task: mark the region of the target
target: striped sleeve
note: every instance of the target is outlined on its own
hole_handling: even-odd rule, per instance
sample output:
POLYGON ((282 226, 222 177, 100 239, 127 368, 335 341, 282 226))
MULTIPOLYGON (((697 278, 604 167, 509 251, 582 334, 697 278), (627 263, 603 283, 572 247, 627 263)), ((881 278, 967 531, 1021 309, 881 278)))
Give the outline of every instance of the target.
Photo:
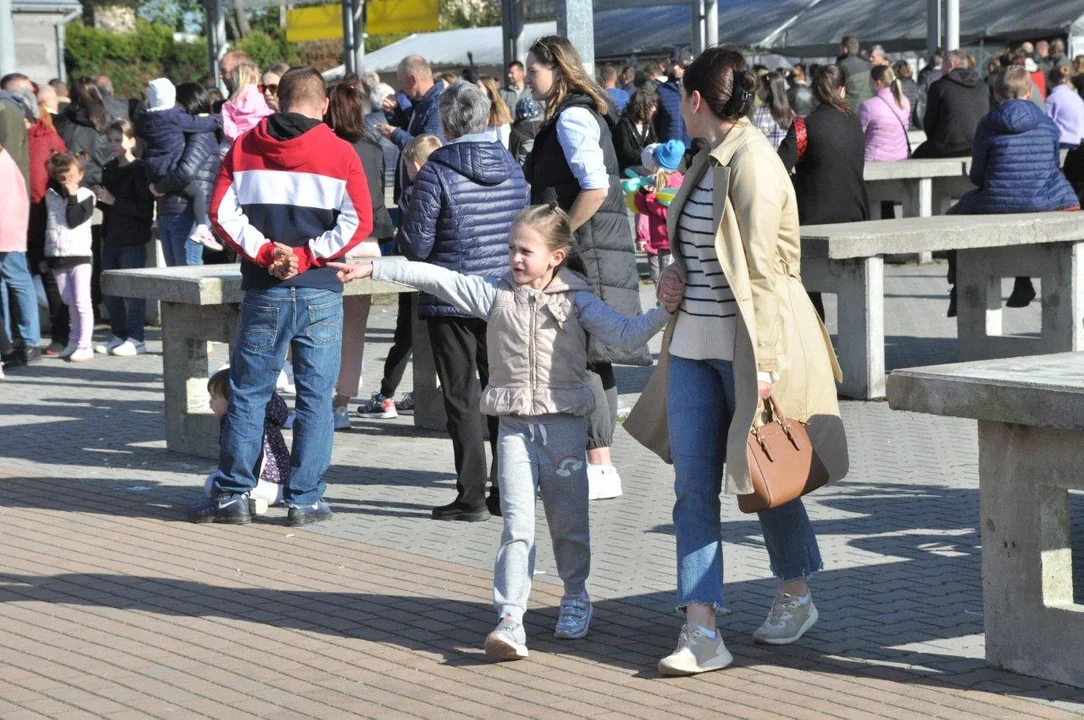
POLYGON ((235 149, 239 146, 235 144, 227 154, 220 165, 219 173, 213 188, 209 216, 216 233, 239 255, 261 267, 268 267, 274 259, 274 248, 272 243, 256 228, 250 222, 241 205, 234 182, 233 162, 235 149))

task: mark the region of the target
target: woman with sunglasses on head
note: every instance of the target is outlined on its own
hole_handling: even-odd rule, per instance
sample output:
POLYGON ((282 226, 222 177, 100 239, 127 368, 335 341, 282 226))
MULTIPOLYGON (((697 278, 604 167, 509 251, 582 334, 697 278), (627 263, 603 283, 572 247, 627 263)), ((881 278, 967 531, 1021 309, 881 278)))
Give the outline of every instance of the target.
POLYGON ((278 91, 278 84, 283 74, 291 68, 287 63, 277 63, 269 67, 262 77, 258 89, 263 95, 265 101, 269 108, 276 112, 279 110, 278 91))

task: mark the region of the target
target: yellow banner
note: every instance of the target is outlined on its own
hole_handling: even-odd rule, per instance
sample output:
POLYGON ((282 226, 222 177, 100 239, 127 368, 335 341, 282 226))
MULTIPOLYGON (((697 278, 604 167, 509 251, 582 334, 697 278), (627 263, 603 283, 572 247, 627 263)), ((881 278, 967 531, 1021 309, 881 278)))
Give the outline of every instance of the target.
POLYGON ((298 42, 327 39, 342 38, 343 34, 343 16, 341 3, 332 5, 306 6, 293 9, 287 11, 286 41, 291 42, 298 42))
POLYGON ((439 30, 439 0, 371 0, 366 2, 367 18, 367 31, 369 35, 379 35, 426 32, 439 30))
MULTIPOLYGON (((439 29, 439 0, 366 0, 367 24, 366 32, 370 35, 398 34, 435 31, 439 29)), ((287 42, 298 42, 327 39, 341 38, 343 34, 342 4, 306 6, 288 10, 286 36, 287 42)))

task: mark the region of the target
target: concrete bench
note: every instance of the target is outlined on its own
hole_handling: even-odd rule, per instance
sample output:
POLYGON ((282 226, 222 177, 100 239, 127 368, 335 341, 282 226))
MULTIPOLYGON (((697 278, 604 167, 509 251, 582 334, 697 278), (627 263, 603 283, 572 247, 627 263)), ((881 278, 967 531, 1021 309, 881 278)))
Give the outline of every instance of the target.
MULTIPOLYGON (((141 298, 161 302, 161 314, 167 448, 171 451, 214 459, 219 457, 219 421, 209 410, 206 383, 210 370, 206 345, 207 341, 228 343, 232 351, 235 341, 238 312, 235 306, 244 299, 238 265, 210 265, 195 267, 156 268, 104 272, 102 276, 103 292, 110 295, 141 298)), ((416 426, 431 430, 443 430, 445 422, 442 399, 436 385, 435 367, 424 323, 415 322, 413 339, 415 408, 414 421, 416 426)), ((367 279, 344 285, 346 295, 396 294, 408 290, 402 286, 367 279)))
POLYGON ((943 216, 802 227, 802 278, 807 290, 837 294, 839 307, 837 351, 845 377, 839 393, 850 398, 869 399, 884 397, 884 318, 883 255, 958 249, 958 335, 960 360, 966 360, 1084 350, 1084 213, 1055 212, 996 216, 943 216), (1038 338, 1003 336, 1001 278, 1023 275, 1041 278, 1042 330, 1038 338))
POLYGON ((904 217, 927 217, 944 212, 943 199, 950 196, 954 189, 949 182, 962 180, 966 181, 968 188, 973 187, 968 179, 963 158, 947 158, 943 159, 914 159, 884 162, 866 162, 864 168, 864 176, 873 219, 880 219, 880 205, 882 201, 902 202, 904 217))
POLYGON ((888 402, 894 410, 978 419, 980 517, 986 660, 992 666, 1084 688, 1084 605, 1074 603, 1068 490, 1084 491, 1084 362, 1084 353, 1064 353, 1037 357, 991 360, 892 372, 887 385, 888 402))

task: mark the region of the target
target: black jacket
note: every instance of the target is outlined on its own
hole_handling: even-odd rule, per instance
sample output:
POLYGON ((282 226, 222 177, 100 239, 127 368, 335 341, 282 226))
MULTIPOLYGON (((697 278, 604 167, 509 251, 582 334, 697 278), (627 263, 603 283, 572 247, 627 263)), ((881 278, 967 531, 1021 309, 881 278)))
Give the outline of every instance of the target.
POLYGON ((923 124, 928 140, 915 152, 914 157, 961 157, 970 155, 977 126, 984 116, 992 109, 989 90, 974 71, 963 68, 955 68, 947 75, 933 83, 929 89, 923 124))
POLYGON ((103 168, 112 158, 107 142, 106 132, 104 128, 100 131, 95 129, 86 110, 69 104, 66 110, 55 118, 56 129, 71 153, 86 153, 89 157, 85 167, 84 185, 89 186, 101 183, 103 168))
MULTIPOLYGON (((612 128, 617 122, 612 112, 605 117, 599 114, 590 98, 582 93, 571 93, 537 135, 534 148, 523 170, 531 187, 531 204, 555 202, 566 212, 572 207, 581 190, 578 182, 567 162, 559 140, 556 123, 561 113, 573 106, 588 108, 599 124, 601 148, 610 182, 609 191, 602 205, 589 221, 576 230, 574 238, 574 253, 583 264, 584 273, 600 297, 608 306, 630 317, 640 315, 639 277, 625 197, 619 181, 619 166, 612 138, 612 128)), ((589 362, 640 365, 650 365, 652 359, 646 348, 630 351, 604 344, 592 337, 588 349, 589 362)))
POLYGON ((911 108, 911 116, 909 120, 909 129, 920 129, 920 124, 916 117, 915 109, 919 105, 921 90, 918 84, 911 78, 899 78, 900 82, 902 93, 909 101, 911 108))
POLYGON ((131 105, 130 101, 118 98, 111 94, 103 94, 103 99, 107 112, 115 119, 125 119, 134 121, 134 116, 131 115, 131 105))
POLYGON ((195 181, 208 200, 209 206, 214 184, 218 174, 220 162, 219 143, 216 133, 211 132, 188 134, 183 153, 175 168, 166 177, 156 184, 156 189, 167 196, 158 201, 158 211, 160 215, 180 214, 191 209, 191 201, 179 192, 191 182, 195 181))
POLYGON ((650 122, 646 123, 642 132, 638 132, 632 119, 625 114, 618 123, 614 133, 614 145, 620 170, 622 175, 627 168, 641 165, 641 157, 643 149, 647 145, 658 142, 654 123, 650 122))
POLYGON ((395 228, 385 204, 385 157, 383 149, 379 143, 369 138, 362 138, 352 145, 361 161, 368 182, 373 212, 373 229, 371 236, 381 240, 391 239, 395 234, 395 228))
POLYGON ((863 221, 870 218, 868 197, 864 180, 864 135, 857 115, 843 113, 828 104, 821 104, 804 119, 807 135, 807 147, 802 160, 797 160, 796 132, 793 123, 779 149, 780 157, 788 170, 793 170, 800 225, 863 221))
POLYGON ((118 161, 114 159, 107 164, 103 170, 102 185, 116 198, 112 206, 104 203, 99 205, 103 212, 103 243, 112 247, 127 247, 144 245, 151 240, 151 226, 154 214, 154 200, 149 189, 149 181, 144 163, 138 159, 124 167, 119 166, 118 161))
POLYGON ((542 125, 542 120, 517 120, 512 125, 509 142, 509 151, 519 164, 523 166, 534 145, 537 134, 542 125))

